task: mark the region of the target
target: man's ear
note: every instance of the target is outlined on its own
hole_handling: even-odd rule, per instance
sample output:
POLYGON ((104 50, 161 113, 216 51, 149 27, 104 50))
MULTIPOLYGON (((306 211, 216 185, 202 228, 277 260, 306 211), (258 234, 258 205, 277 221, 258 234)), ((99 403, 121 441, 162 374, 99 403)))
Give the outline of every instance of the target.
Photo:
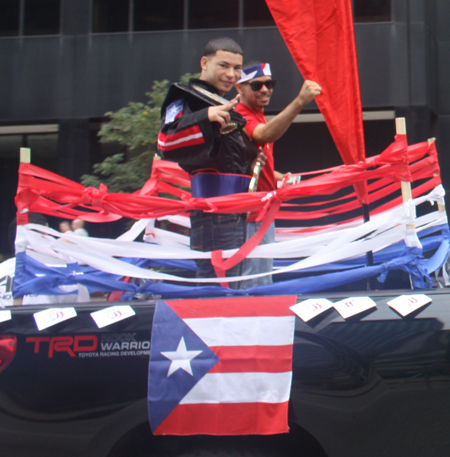
POLYGON ((208 62, 208 58, 206 56, 202 56, 200 62, 201 69, 202 71, 206 70, 206 66, 208 62))

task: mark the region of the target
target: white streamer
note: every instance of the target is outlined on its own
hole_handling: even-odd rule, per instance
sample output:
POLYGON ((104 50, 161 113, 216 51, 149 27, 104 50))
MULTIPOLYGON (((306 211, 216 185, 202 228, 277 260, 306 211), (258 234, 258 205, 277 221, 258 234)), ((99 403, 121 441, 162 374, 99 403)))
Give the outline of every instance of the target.
MULTIPOLYGON (((25 250, 48 265, 62 265, 66 263, 77 262, 116 275, 155 280, 166 280, 196 283, 217 283, 217 278, 185 278, 131 265, 118 259, 122 257, 132 257, 148 259, 194 259, 211 258, 211 253, 190 250, 187 236, 155 228, 153 219, 145 219, 135 223, 130 230, 116 239, 85 237, 63 234, 50 228, 35 224, 24 226, 18 226, 16 241, 17 253, 25 250), (152 243, 146 243, 133 241, 145 229, 152 243)), ((308 268, 359 257, 370 251, 377 252, 404 239, 407 245, 420 247, 416 233, 431 227, 447 223, 446 215, 436 211, 414 219, 416 205, 426 202, 437 201, 442 195, 442 190, 438 187, 428 195, 415 199, 403 205, 404 215, 398 207, 372 217, 371 221, 355 226, 353 222, 332 228, 328 227, 295 239, 290 239, 257 247, 249 254, 249 258, 296 258, 301 259, 293 264, 267 273, 227 278, 228 282, 237 281, 308 268), (405 223, 415 222, 416 231, 405 232, 405 223)), ((234 254, 237 249, 223 251, 223 257, 228 258, 234 254)), ((168 220, 186 222, 186 217, 168 220)))

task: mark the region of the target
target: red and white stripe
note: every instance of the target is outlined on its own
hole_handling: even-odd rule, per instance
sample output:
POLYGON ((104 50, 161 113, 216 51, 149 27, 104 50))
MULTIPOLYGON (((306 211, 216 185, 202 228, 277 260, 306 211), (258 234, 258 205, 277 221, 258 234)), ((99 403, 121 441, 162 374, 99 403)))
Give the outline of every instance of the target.
POLYGON ((158 136, 158 145, 159 149, 163 151, 167 151, 175 149, 182 147, 186 147, 194 145, 203 144, 205 141, 203 135, 199 126, 193 126, 193 127, 186 129, 180 131, 174 134, 165 134, 160 132, 158 136))
POLYGON ((185 434, 198 433, 218 435, 267 434, 288 432, 287 413, 292 375, 292 354, 295 318, 289 307, 296 303, 296 297, 279 297, 275 300, 271 297, 245 297, 245 298, 173 301, 168 303, 193 331, 216 353, 220 360, 192 389, 162 423, 158 428, 158 433, 164 434, 179 433, 181 420, 185 434))

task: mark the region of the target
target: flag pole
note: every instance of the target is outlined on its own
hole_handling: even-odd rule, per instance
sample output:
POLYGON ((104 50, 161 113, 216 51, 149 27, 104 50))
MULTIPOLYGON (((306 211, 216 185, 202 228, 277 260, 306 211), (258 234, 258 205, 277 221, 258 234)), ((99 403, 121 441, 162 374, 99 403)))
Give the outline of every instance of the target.
MULTIPOLYGON (((405 205, 412 200, 412 193, 411 182, 401 181, 401 186, 402 200, 405 205)), ((395 118, 396 130, 397 135, 406 135, 406 126, 405 117, 395 118)), ((415 222, 411 222, 405 226, 408 231, 415 231, 415 222)))
POLYGON ((21 147, 20 150, 20 162, 25 163, 31 163, 31 152, 30 148, 21 147))
MULTIPOLYGON (((29 148, 21 147, 20 150, 20 162, 23 163, 30 164, 31 162, 31 149, 29 148)), ((22 222, 22 224, 27 223, 28 223, 28 211, 27 209, 26 216, 26 222, 22 222)))
MULTIPOLYGON (((443 203, 439 203, 438 201, 437 205, 440 215, 444 214, 442 213, 446 214, 446 207, 445 202, 443 203)), ((428 145, 431 146, 436 140, 436 138, 429 138, 427 141, 428 145)), ((432 176, 437 177, 439 177, 439 175, 440 174, 436 173, 432 176)))
MULTIPOLYGON (((447 258, 441 269, 444 282, 445 287, 446 286, 450 285, 449 276, 447 269, 447 266, 449 261, 449 257, 447 257, 447 258)), ((438 211, 440 217, 447 217, 445 201, 443 199, 443 203, 437 202, 438 211)), ((431 146, 436 140, 436 138, 431 138, 427 140, 428 145, 431 146)), ((439 173, 435 173, 432 177, 439 177, 439 173)), ((437 279, 438 279, 437 275, 437 271, 435 272, 436 278, 437 279)))
MULTIPOLYGON (((409 223, 406 224, 405 244, 408 248, 421 247, 420 241, 418 237, 416 232, 415 219, 415 206, 413 209, 411 206, 412 214, 409 215, 410 217, 409 223)), ((412 202, 412 191, 411 182, 401 181, 401 191, 403 204, 407 211, 410 202, 412 202)), ((404 117, 400 118, 395 118, 396 128, 396 133, 399 135, 406 135, 406 125, 405 118, 404 117)), ((410 274, 409 276, 412 290, 414 288, 412 280, 410 274)))
MULTIPOLYGON (((31 149, 29 148, 21 147, 20 150, 20 163, 25 163, 30 164, 31 162, 31 149)), ((23 297, 15 298, 13 296, 13 302, 14 306, 18 306, 22 305, 23 301, 23 297)), ((14 238, 17 238, 17 215, 16 218, 16 237, 14 238)), ((15 249, 15 253, 17 253, 16 244, 16 239, 14 245, 15 249)), ((27 223, 28 221, 28 212, 26 216, 27 218, 27 223)))
MULTIPOLYGON (((364 223, 369 222, 370 220, 370 213, 369 204, 367 203, 363 203, 362 205, 363 213, 363 217, 364 223)), ((366 254, 366 263, 369 267, 374 265, 374 262, 373 251, 367 251, 366 254)), ((367 290, 373 290, 376 288, 374 282, 373 277, 369 277, 368 279, 367 277, 367 290)))

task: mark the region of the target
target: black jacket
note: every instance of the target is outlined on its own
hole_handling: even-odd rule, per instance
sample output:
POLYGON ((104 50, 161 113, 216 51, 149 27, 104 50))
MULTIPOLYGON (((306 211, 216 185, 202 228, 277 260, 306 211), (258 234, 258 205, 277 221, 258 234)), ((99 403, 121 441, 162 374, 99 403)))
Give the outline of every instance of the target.
POLYGON ((201 169, 214 169, 221 173, 246 174, 251 175, 250 165, 257 154, 257 149, 242 130, 246 122, 240 114, 234 111, 231 112, 231 122, 236 123, 238 127, 229 134, 220 134, 220 123, 209 121, 207 111, 209 107, 221 103, 215 102, 196 90, 193 85, 202 87, 213 93, 217 93, 214 87, 204 81, 192 79, 188 86, 173 84, 170 88, 161 110, 162 121, 158 138, 158 151, 165 159, 177 162, 186 172, 191 172, 201 169))

